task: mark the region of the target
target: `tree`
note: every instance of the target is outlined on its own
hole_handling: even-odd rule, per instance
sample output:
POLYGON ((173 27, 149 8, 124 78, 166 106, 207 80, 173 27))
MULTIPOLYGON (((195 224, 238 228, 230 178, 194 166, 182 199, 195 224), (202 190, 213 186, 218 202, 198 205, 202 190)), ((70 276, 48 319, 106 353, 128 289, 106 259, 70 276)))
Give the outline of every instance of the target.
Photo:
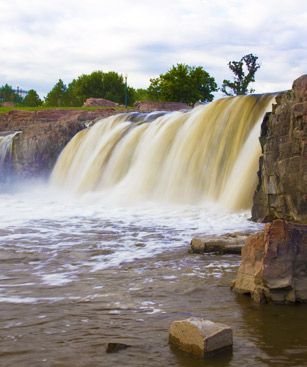
POLYGON ((164 74, 161 74, 158 78, 150 79, 151 84, 148 89, 148 94, 151 99, 161 101, 165 101, 184 102, 190 104, 194 104, 195 102, 200 100, 205 101, 212 101, 214 97, 212 93, 213 92, 218 90, 217 85, 214 78, 200 66, 194 67, 184 64, 177 64, 164 74))
POLYGON ((58 107, 67 106, 68 102, 68 97, 67 88, 63 81, 60 78, 59 80, 47 95, 45 99, 45 105, 51 107, 58 107))
POLYGON ((229 96, 234 95, 244 95, 248 93, 252 93, 256 90, 252 89, 247 90, 250 83, 255 82, 255 75, 256 71, 260 68, 260 64, 257 61, 258 57, 252 54, 249 54, 242 57, 240 61, 232 61, 228 63, 229 69, 233 72, 234 76, 234 81, 232 82, 228 80, 223 80, 222 89, 221 87, 222 92, 229 96))
POLYGON ((23 105, 31 107, 36 107, 41 105, 42 104, 42 100, 39 97, 39 96, 35 90, 31 89, 30 89, 25 97, 24 97, 23 101, 23 105))
MULTIPOLYGON (((68 95, 71 105, 77 106, 81 106, 87 98, 104 98, 123 105, 125 101, 125 93, 126 85, 123 76, 113 71, 107 72, 105 73, 101 71, 95 71, 90 74, 84 74, 73 80, 68 87, 68 95)), ((134 89, 130 87, 127 87, 128 99, 128 103, 132 104, 134 100, 134 89)))
POLYGON ((150 98, 147 89, 139 88, 134 90, 134 100, 137 101, 148 101, 150 98))
POLYGON ((5 85, 0 87, 0 102, 4 102, 21 103, 22 101, 22 97, 16 93, 10 85, 6 84, 5 85))

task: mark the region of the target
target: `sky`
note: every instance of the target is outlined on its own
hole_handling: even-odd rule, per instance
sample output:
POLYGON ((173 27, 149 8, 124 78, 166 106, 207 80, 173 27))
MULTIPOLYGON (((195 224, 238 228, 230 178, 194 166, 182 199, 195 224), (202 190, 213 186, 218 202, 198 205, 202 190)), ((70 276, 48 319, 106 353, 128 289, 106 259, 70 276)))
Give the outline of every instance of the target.
POLYGON ((7 83, 14 87, 18 86, 26 90, 33 88, 44 97, 60 78, 67 84, 79 75, 89 73, 95 70, 115 71, 128 77, 128 84, 136 88, 146 88, 149 84, 149 79, 164 73, 177 63, 185 63, 192 66, 201 66, 215 78, 219 87, 224 79, 232 79, 232 74, 227 65, 229 61, 240 60, 242 56, 251 53, 258 56, 261 67, 256 74, 256 81, 253 85, 257 93, 271 92, 290 89, 294 79, 307 72, 307 0, 301 0, 101 0, 0 0, 0 85, 7 83))

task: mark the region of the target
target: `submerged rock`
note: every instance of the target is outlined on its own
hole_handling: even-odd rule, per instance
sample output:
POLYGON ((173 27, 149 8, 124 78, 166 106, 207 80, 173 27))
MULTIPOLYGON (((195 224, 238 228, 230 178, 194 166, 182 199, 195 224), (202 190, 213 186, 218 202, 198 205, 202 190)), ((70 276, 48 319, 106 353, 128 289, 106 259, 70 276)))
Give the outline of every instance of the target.
POLYGON ((106 349, 106 353, 115 353, 128 348, 132 346, 122 343, 114 342, 110 342, 109 344, 108 342, 106 349))
POLYGON ((238 293, 251 295, 254 301, 261 303, 270 301, 279 303, 298 302, 307 302, 307 226, 288 222, 281 220, 274 220, 272 224, 267 224, 263 232, 252 235, 246 240, 246 243, 242 250, 242 261, 237 276, 232 289, 238 293))
POLYGON ((214 354, 223 350, 231 348, 233 343, 233 336, 232 329, 228 326, 220 323, 216 323, 211 321, 192 317, 185 320, 181 320, 172 322, 169 329, 169 342, 178 348, 199 358, 203 358, 207 356, 211 356, 214 354))
POLYGON ((190 244, 189 253, 196 253, 200 254, 207 253, 232 254, 241 254, 241 250, 244 244, 246 239, 250 234, 250 233, 241 232, 232 233, 218 236, 204 236, 197 238, 193 238, 190 244))

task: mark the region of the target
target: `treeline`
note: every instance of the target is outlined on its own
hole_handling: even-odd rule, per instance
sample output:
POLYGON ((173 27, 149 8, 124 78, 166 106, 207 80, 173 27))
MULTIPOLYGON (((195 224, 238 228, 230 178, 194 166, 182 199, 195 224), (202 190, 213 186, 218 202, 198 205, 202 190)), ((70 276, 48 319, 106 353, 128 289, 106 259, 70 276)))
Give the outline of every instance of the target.
POLYGON ((260 66, 257 61, 258 57, 252 54, 244 55, 239 61, 230 61, 228 65, 233 74, 233 80, 224 80, 221 88, 218 88, 216 81, 202 66, 191 66, 184 64, 178 64, 171 67, 166 73, 162 74, 157 78, 150 79, 150 86, 146 89, 136 89, 127 85, 125 78, 120 74, 113 71, 107 72, 99 71, 95 71, 89 74, 84 74, 72 80, 67 86, 61 79, 56 83, 43 100, 41 100, 37 92, 32 89, 23 97, 10 86, 7 84, 0 88, 0 102, 10 102, 21 105, 32 107, 42 106, 51 107, 75 107, 82 106, 87 98, 103 98, 124 105, 127 101, 128 105, 132 105, 137 101, 165 101, 184 102, 191 105, 198 101, 208 102, 213 100, 215 91, 221 90, 226 95, 237 95, 250 93, 254 91, 253 89, 248 89, 250 83, 255 81, 255 74, 260 66))

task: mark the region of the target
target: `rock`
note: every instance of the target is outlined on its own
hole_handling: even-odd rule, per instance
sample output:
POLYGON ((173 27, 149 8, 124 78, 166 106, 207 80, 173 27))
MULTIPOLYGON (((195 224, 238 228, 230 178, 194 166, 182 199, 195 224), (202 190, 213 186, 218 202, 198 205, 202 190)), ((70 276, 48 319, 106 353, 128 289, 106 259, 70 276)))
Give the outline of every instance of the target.
POLYGON ((220 323, 216 323, 211 321, 192 317, 185 320, 175 321, 171 323, 169 330, 169 342, 178 348, 199 358, 203 358, 232 347, 233 339, 232 329, 228 326, 220 323))
POLYGON ((262 124, 260 141, 262 148, 262 155, 259 162, 259 170, 258 174, 259 182, 254 197, 252 211, 252 219, 255 221, 269 222, 277 218, 282 218, 294 222, 307 224, 307 73, 294 81, 292 90, 281 94, 276 99, 276 105, 273 105, 273 111, 265 117, 262 124))
POLYGON ((288 222, 279 219, 274 220, 272 224, 267 224, 263 232, 249 236, 245 245, 242 249, 242 261, 232 289, 238 293, 249 294, 257 303, 270 302, 284 303, 295 302, 307 302, 307 226, 288 222))
POLYGON ((115 353, 128 348, 132 346, 123 343, 111 342, 109 344, 108 342, 106 349, 106 353, 115 353))
POLYGON ((2 102, 0 105, 0 106, 5 107, 13 107, 16 105, 12 102, 2 102))
POLYGON ((114 107, 118 106, 118 103, 102 98, 87 98, 83 105, 85 107, 99 107, 97 106, 104 107, 114 107))
POLYGON ((63 110, 57 109, 39 110, 34 112, 18 110, 14 110, 0 115, 0 132, 19 131, 22 132, 14 138, 11 168, 11 173, 20 178, 32 178, 33 176, 49 174, 62 150, 68 142, 77 132, 86 127, 89 122, 112 115, 119 112, 114 109, 107 109, 91 111, 73 110, 63 110))
POLYGON ((243 246, 247 237, 251 234, 250 233, 240 232, 236 232, 218 236, 203 236, 199 238, 193 238, 190 244, 189 253, 196 253, 200 254, 207 253, 230 254, 241 254, 241 249, 243 246))
POLYGON ((136 102, 134 106, 141 112, 165 111, 174 111, 190 109, 190 108, 186 103, 178 102, 136 102))

